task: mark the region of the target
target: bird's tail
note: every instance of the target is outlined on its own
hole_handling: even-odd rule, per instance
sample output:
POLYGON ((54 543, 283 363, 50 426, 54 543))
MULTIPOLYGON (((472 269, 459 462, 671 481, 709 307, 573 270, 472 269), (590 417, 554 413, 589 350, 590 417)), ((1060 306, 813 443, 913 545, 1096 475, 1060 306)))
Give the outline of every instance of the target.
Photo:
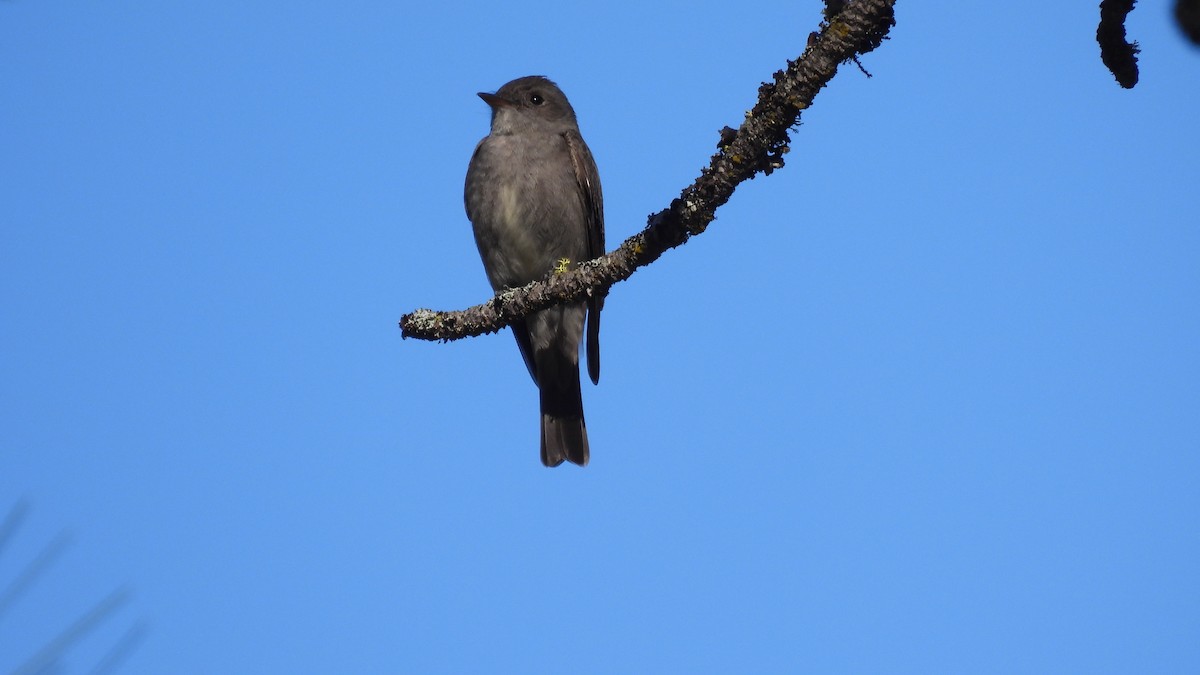
POLYGON ((581 466, 587 465, 589 458, 589 449, 582 403, 579 367, 577 360, 563 358, 539 360, 538 370, 541 416, 541 457, 543 464, 549 467, 557 466, 565 460, 581 466))

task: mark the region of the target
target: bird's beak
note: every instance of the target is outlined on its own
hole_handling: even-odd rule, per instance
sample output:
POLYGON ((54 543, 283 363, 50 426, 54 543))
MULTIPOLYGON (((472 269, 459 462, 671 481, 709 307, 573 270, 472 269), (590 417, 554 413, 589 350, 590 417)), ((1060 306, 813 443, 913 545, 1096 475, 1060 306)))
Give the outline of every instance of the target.
POLYGON ((481 92, 477 95, 494 110, 497 110, 503 107, 508 107, 512 106, 512 103, 506 99, 491 93, 481 92))

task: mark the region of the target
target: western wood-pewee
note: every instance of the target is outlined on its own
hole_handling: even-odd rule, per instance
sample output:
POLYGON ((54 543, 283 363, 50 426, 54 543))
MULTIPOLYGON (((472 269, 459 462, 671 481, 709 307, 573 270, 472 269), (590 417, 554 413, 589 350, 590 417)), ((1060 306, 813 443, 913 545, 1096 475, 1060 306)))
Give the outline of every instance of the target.
MULTIPOLYGON (((465 205, 489 281, 495 291, 521 286, 557 270, 604 254, 603 204, 600 183, 593 157, 580 134, 575 114, 565 95, 552 81, 540 76, 528 76, 508 82, 494 94, 479 93, 492 110, 490 134, 479 142, 471 159, 465 183, 465 205)), ((587 314, 587 368, 594 384, 599 378, 599 316, 603 298, 598 295, 585 302, 547 308, 511 325, 527 368, 540 390, 541 428, 541 460, 547 466, 556 466, 566 460, 582 466, 588 463, 589 449, 581 397, 578 353, 587 314)))

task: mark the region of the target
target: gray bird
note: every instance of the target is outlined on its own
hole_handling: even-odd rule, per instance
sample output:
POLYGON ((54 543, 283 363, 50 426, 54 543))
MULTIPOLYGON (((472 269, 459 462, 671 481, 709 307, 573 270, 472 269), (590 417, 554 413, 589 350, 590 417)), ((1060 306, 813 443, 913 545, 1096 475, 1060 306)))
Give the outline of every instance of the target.
MULTIPOLYGON (((542 278, 552 271, 597 257, 605 252, 602 195, 597 169, 589 149, 581 136, 574 112, 564 93, 546 77, 528 76, 508 82, 494 94, 478 93, 492 110, 490 134, 481 140, 474 151, 466 177, 465 206, 488 278, 496 292, 542 278)), ((556 466, 566 460, 582 466, 589 462, 589 449, 581 397, 579 366, 579 348, 587 315, 587 359, 590 378, 599 383, 599 320, 603 297, 596 296, 585 302, 548 308, 511 325, 526 366, 539 389, 541 417, 541 460, 547 466, 556 466)))

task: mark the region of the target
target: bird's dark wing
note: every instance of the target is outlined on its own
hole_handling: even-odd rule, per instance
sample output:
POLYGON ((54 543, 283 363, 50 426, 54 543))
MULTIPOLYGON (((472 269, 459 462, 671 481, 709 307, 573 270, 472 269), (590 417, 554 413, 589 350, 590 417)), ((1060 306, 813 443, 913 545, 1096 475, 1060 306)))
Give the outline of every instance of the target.
POLYGON ((519 350, 530 374, 535 384, 539 382, 537 375, 530 333, 525 319, 520 319, 512 323, 510 327, 518 345, 519 350))
MULTIPOLYGON (((593 259, 605 254, 603 204, 602 193, 597 169, 591 153, 577 129, 572 129, 563 133, 569 149, 572 167, 585 209, 588 239, 588 258, 593 259)), ((604 300, 604 293, 595 293, 588 302, 587 337, 587 356, 588 372, 593 383, 598 383, 600 366, 599 355, 599 335, 600 313, 604 300)))

